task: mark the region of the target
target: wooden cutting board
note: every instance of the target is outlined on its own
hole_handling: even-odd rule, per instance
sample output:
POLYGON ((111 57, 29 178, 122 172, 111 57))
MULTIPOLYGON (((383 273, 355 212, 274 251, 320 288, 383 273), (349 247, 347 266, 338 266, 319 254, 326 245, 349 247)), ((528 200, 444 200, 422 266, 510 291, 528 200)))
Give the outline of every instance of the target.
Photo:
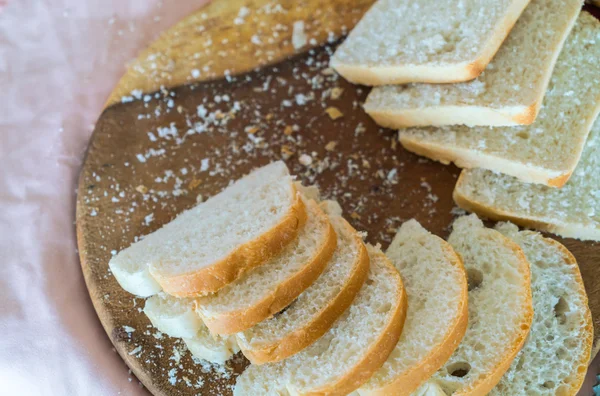
MULTIPOLYGON (((79 181, 77 204, 77 235, 82 268, 93 304, 115 348, 142 383, 155 395, 230 394, 236 377, 248 364, 239 354, 225 370, 194 363, 182 343, 156 332, 141 311, 144 301, 123 291, 108 270, 109 257, 172 219, 179 212, 216 193, 254 167, 282 158, 303 183, 319 185, 325 197, 339 199, 347 217, 357 229, 368 231, 368 241, 387 246, 400 223, 414 217, 433 232, 445 238, 456 211, 451 195, 459 170, 415 156, 396 144, 396 132, 376 126, 361 108, 369 89, 347 83, 328 69, 328 61, 338 38, 353 26, 373 0, 283 0, 277 3, 266 0, 216 0, 171 28, 137 58, 112 93, 93 133, 79 181)), ((567 246, 578 259, 590 301, 597 335, 600 328, 600 244, 556 238, 567 246)))

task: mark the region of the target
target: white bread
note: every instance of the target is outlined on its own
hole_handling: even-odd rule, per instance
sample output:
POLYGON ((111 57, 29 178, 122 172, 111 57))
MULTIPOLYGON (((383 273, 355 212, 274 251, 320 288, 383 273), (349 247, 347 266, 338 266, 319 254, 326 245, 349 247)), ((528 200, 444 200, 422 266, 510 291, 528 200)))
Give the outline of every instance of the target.
POLYGON ((160 293, 147 299, 144 308, 144 312, 151 322, 153 326, 162 332, 172 337, 179 338, 192 338, 205 326, 200 317, 195 310, 195 300, 186 298, 177 298, 164 293, 160 293))
POLYGON ((425 84, 393 85, 374 88, 368 96, 364 107, 366 111, 380 125, 392 128, 462 124, 470 126, 483 125, 493 126, 531 124, 536 118, 557 58, 570 31, 581 9, 581 0, 532 0, 519 19, 492 61, 478 78, 468 82, 453 84, 425 84))
POLYGON ((214 292, 236 279, 246 271, 260 265, 277 254, 290 242, 294 240, 305 222, 306 211, 287 168, 281 161, 272 163, 253 172, 203 203, 182 213, 171 222, 120 252, 112 258, 109 264, 114 275, 125 290, 141 296, 149 296, 162 289, 169 294, 181 297, 191 297, 214 292))
POLYGON ((467 170, 462 172, 454 190, 454 199, 458 206, 486 217, 497 220, 508 220, 521 225, 557 234, 566 237, 600 241, 600 167, 600 118, 595 123, 583 151, 581 159, 569 181, 560 189, 539 185, 524 183, 513 177, 479 169, 467 170))
POLYGON ((164 293, 160 293, 147 299, 144 308, 145 313, 155 328, 171 337, 182 338, 190 351, 195 357, 215 363, 222 364, 234 354, 238 352, 239 348, 234 337, 228 337, 212 336, 209 331, 195 311, 195 300, 170 296, 164 293))
POLYGON ((202 326, 194 337, 188 338, 183 338, 183 340, 194 357, 214 363, 219 364, 223 364, 239 351, 239 347, 234 336, 224 336, 212 335, 206 326, 202 326))
POLYGON ((467 329, 468 317, 468 306, 467 281, 465 269, 460 258, 448 243, 424 229, 416 220, 410 220, 402 225, 388 249, 385 253, 401 274, 405 286, 408 299, 407 315, 402 334, 398 343, 382 367, 357 391, 361 395, 409 395, 421 385, 445 363, 459 345, 467 329))
POLYGON ((196 299, 197 311, 212 334, 233 334, 247 329, 279 312, 291 303, 320 276, 335 251, 337 238, 327 216, 314 200, 306 200, 305 205, 308 215, 308 220, 296 239, 285 247, 282 253, 263 265, 256 268, 213 294, 196 299))
POLYGON ((532 328, 525 344, 499 383, 489 394, 490 396, 513 395, 548 395, 575 396, 582 385, 589 361, 593 338, 593 325, 587 297, 579 269, 573 255, 561 244, 551 239, 542 237, 539 233, 528 231, 520 232, 514 224, 503 223, 496 226, 497 230, 520 245, 531 264, 532 280, 532 292, 534 312, 532 328))
POLYGON ((530 0, 467 1, 463 0, 379 0, 370 9, 338 48, 331 60, 331 66, 346 79, 355 83, 369 85, 399 84, 410 82, 430 82, 446 83, 472 80, 481 73, 494 55, 530 0))
POLYGON ((454 353, 439 371, 435 373, 428 383, 432 391, 436 389, 435 385, 447 395, 485 395, 498 383, 521 348, 529 332, 533 316, 530 281, 530 268, 524 254, 518 245, 497 231, 485 228, 480 220, 474 215, 459 217, 453 224, 453 230, 448 241, 463 258, 469 282, 469 324, 465 335, 461 343, 454 353))
POLYGON ((238 343, 245 356, 254 364, 280 361, 302 350, 317 340, 331 327, 334 322, 351 304, 367 276, 369 268, 369 258, 361 237, 343 218, 339 216, 340 212, 335 209, 334 203, 325 201, 321 205, 329 210, 330 219, 338 238, 337 247, 332 258, 321 276, 288 307, 274 316, 237 335, 238 343))
POLYGON ((400 276, 397 271, 383 253, 376 248, 368 246, 371 263, 368 277, 351 306, 321 338, 304 350, 281 362, 262 365, 251 365, 237 380, 233 395, 272 395, 281 394, 300 395, 346 395, 357 388, 382 366, 399 339, 406 313, 406 297, 400 276))
POLYGON ((482 168, 504 173, 518 178, 526 182, 543 184, 555 187, 562 187, 570 177, 578 162, 586 139, 593 123, 600 110, 600 22, 587 12, 582 11, 560 54, 540 112, 535 122, 528 126, 490 128, 482 127, 451 126, 436 128, 412 128, 400 131, 400 142, 409 150, 444 163, 454 162, 457 166, 465 168, 482 168))

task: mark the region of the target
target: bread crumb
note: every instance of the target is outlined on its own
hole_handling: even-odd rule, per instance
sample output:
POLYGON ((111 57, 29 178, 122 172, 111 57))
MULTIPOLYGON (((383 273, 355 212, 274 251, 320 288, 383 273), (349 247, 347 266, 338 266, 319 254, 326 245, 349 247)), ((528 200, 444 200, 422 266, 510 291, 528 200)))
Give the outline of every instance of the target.
POLYGON ((188 189, 191 190, 192 190, 199 186, 202 182, 201 180, 193 178, 188 185, 188 189))
POLYGON ((137 191, 143 194, 146 194, 148 191, 147 187, 146 187, 143 185, 139 185, 136 187, 136 191, 137 191))
POLYGON ((312 157, 306 154, 302 154, 299 158, 300 165, 301 164, 307 166, 311 165, 313 161, 312 157))
POLYGON ((259 131, 259 128, 255 126, 248 126, 245 128, 245 132, 249 134, 254 134, 259 131))
POLYGON ((337 142, 335 141, 330 141, 325 147, 326 150, 331 152, 334 151, 337 145, 337 142))
POLYGON ((331 91, 330 97, 332 100, 336 100, 340 98, 342 96, 344 89, 339 87, 333 87, 331 91))
POLYGON ((286 126, 284 130, 284 134, 288 136, 292 135, 293 131, 293 127, 291 125, 287 125, 289 126, 286 126))
POLYGON ((286 159, 290 157, 294 154, 294 152, 290 147, 286 145, 282 145, 281 149, 281 153, 285 159, 286 159))
POLYGON ((353 211, 350 215, 350 217, 354 219, 359 220, 361 219, 361 217, 358 213, 354 212, 353 211))
POLYGON ((329 116, 334 121, 342 117, 343 117, 343 113, 336 107, 335 107, 331 106, 333 107, 328 107, 325 111, 329 116))

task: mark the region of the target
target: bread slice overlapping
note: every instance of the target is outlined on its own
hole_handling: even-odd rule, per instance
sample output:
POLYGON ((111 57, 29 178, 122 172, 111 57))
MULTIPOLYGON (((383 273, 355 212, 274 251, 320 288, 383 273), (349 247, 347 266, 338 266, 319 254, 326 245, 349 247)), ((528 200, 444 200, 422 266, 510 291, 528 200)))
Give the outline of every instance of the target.
POLYGON ((469 324, 462 342, 444 365, 424 386, 447 395, 485 395, 498 383, 523 345, 530 330, 533 315, 529 264, 519 245, 495 230, 484 227, 483 223, 474 215, 460 217, 453 223, 453 230, 448 241, 463 258, 469 282, 469 324))
POLYGON ((593 123, 600 111, 600 40, 598 36, 600 29, 600 22, 585 10, 579 16, 559 56, 539 114, 535 122, 529 126, 499 127, 495 128, 485 127, 448 126, 436 128, 411 128, 400 131, 399 138, 405 149, 444 163, 454 162, 458 166, 464 168, 482 168, 514 176, 525 182, 543 184, 554 187, 561 187, 568 181, 580 158, 584 145, 593 123))
POLYGON ((369 95, 364 106, 365 110, 380 125, 392 128, 400 128, 417 126, 466 125, 508 126, 533 123, 537 115, 559 53, 581 10, 581 0, 532 0, 519 19, 492 61, 478 78, 468 82, 453 84, 424 84, 392 85, 374 88, 369 95))
POLYGON ((305 205, 308 215, 307 221, 297 238, 285 248, 281 254, 255 269, 213 294, 196 299, 197 312, 213 334, 232 334, 243 331, 272 316, 286 307, 291 303, 320 276, 335 251, 337 241, 336 234, 327 216, 314 200, 306 200, 305 205))
POLYGON ((509 220, 517 224, 557 234, 566 237, 588 240, 600 241, 600 119, 597 119, 584 148, 581 159, 569 181, 560 189, 540 185, 525 183, 511 176, 480 169, 464 170, 461 174, 454 190, 453 197, 458 206, 470 211, 495 220, 509 220))
POLYGON ((118 253, 109 263, 111 270, 122 287, 133 294, 146 297, 163 290, 169 294, 180 297, 193 297, 217 291, 241 276, 245 272, 264 263, 281 252, 285 246, 296 238, 306 219, 306 210, 285 164, 280 160, 256 170, 205 202, 182 213, 169 223, 118 253))
POLYGON ((341 208, 334 202, 326 201, 321 203, 329 216, 338 238, 337 247, 326 268, 319 278, 285 309, 269 319, 259 323, 245 331, 237 334, 238 343, 245 356, 254 364, 261 364, 280 361, 302 350, 314 342, 325 333, 352 302, 367 276, 369 268, 368 254, 361 237, 341 216, 341 208))
POLYGON ((582 385, 589 362, 593 339, 593 325, 587 297, 580 272, 575 258, 563 245, 536 232, 526 231, 519 232, 517 226, 509 223, 501 223, 494 228, 520 245, 531 265, 532 281, 532 292, 534 313, 532 327, 524 346, 498 384, 489 394, 490 396, 513 395, 552 395, 575 396, 582 385))
POLYGON ((393 265, 379 249, 369 246, 370 266, 368 277, 352 304, 325 334, 309 347, 281 362, 249 366, 237 379, 233 395, 274 395, 278 394, 307 395, 327 394, 332 395, 345 395, 355 390, 372 376, 383 364, 395 346, 400 336, 406 314, 406 296, 400 275, 393 265))
POLYGON ((331 60, 331 66, 346 79, 357 84, 372 85, 397 84, 413 82, 445 83, 467 81, 475 78, 483 71, 498 49, 527 5, 529 0, 468 1, 442 0, 433 1, 421 0, 379 0, 367 12, 336 51, 331 60))
POLYGON ((195 299, 177 298, 164 293, 160 293, 147 299, 144 308, 145 313, 155 328, 171 337, 183 339, 193 356, 213 363, 222 364, 240 350, 234 336, 225 336, 211 335, 208 329, 195 311, 195 299))
POLYGON ((361 395, 410 395, 443 365, 457 348, 465 333, 468 321, 468 310, 467 279, 465 269, 460 258, 450 245, 442 239, 429 233, 415 220, 410 220, 402 225, 386 253, 402 276, 408 299, 407 315, 402 334, 397 345, 384 364, 357 392, 361 395))

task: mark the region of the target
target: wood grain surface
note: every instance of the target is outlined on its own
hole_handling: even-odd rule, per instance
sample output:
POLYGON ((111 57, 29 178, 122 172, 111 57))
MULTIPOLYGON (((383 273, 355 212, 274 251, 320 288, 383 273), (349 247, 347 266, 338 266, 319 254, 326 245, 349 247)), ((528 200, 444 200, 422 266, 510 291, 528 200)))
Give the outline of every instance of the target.
MULTIPOLYGON (((231 394, 231 386, 249 362, 239 354, 224 369, 194 362, 182 343, 155 331, 141 310, 145 301, 122 290, 107 267, 111 255, 131 244, 138 237, 154 231, 183 210, 212 195, 257 166, 282 158, 303 183, 319 185, 325 197, 340 200, 346 217, 357 229, 368 231, 367 241, 387 246, 398 225, 413 217, 433 232, 445 238, 457 211, 450 195, 460 170, 415 156, 396 143, 396 132, 376 126, 361 108, 369 89, 347 83, 328 68, 328 60, 336 44, 326 42, 351 28, 372 1, 282 1, 279 9, 268 1, 217 1, 182 21, 140 55, 114 91, 96 125, 79 180, 77 204, 77 231, 82 270, 95 308, 115 348, 142 383, 155 395, 231 394), (294 22, 301 20, 309 27, 308 38, 316 38, 312 49, 298 56, 290 41, 294 22), (236 21, 243 5, 249 9, 244 22, 236 21), (209 64, 208 71, 192 76, 191 70, 200 69, 209 64), (276 41, 267 41, 277 29, 280 33, 276 41), (251 39, 260 31, 260 39, 251 39)), ((600 244, 556 238, 567 246, 578 259, 590 301, 596 334, 600 331, 600 244)))

